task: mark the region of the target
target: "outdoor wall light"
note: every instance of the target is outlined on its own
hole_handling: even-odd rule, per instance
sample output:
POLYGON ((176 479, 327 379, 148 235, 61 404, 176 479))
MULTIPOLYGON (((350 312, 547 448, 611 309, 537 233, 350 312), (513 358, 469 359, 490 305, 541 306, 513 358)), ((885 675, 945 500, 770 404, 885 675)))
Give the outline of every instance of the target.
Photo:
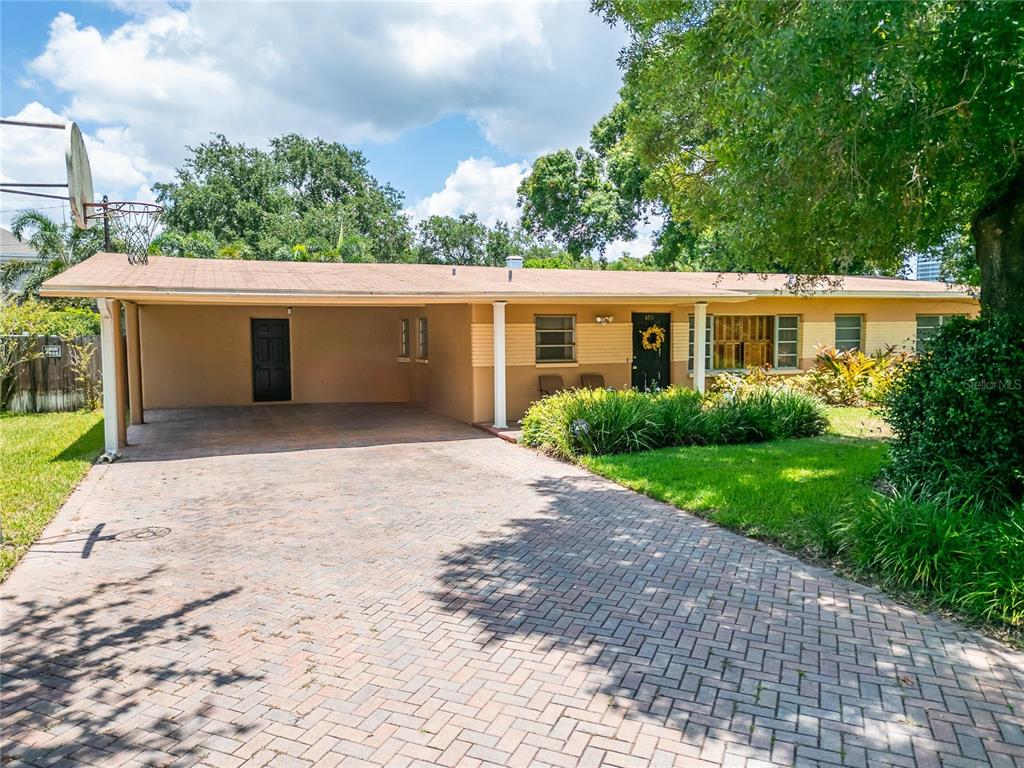
POLYGON ((608 324, 613 322, 614 317, 609 315, 610 316, 596 316, 594 321, 598 324, 608 324))

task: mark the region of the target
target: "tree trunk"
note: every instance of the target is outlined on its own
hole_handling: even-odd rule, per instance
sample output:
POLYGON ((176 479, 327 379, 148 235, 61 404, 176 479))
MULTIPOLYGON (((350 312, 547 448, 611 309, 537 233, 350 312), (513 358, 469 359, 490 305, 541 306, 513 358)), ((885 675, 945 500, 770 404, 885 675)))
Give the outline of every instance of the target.
POLYGON ((975 241, 976 258, 981 270, 981 302, 983 311, 996 311, 1012 315, 1024 322, 1024 165, 1021 165, 1005 192, 975 213, 972 229, 975 241))

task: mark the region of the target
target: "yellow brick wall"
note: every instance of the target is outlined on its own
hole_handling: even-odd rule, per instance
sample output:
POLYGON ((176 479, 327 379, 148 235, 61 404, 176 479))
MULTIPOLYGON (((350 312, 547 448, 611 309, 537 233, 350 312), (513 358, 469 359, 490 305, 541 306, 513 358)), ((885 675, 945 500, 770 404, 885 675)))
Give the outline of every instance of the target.
POLYGON ((619 322, 611 324, 577 323, 577 359, 580 364, 620 363, 629 362, 632 352, 632 327, 630 323, 619 322))
POLYGON ((916 340, 916 315, 913 320, 905 321, 895 321, 873 322, 868 318, 865 323, 864 332, 864 351, 869 354, 892 345, 908 351, 914 351, 916 340))
POLYGON ((493 325, 489 323, 472 323, 471 328, 472 367, 491 367, 493 363, 493 325))
POLYGON ((535 365, 535 328, 533 323, 506 323, 506 366, 535 365))
MULTIPOLYGON (((576 327, 577 359, 580 364, 625 363, 630 360, 632 349, 632 326, 628 323, 615 323, 602 325, 595 323, 578 323, 576 327)), ((533 324, 511 323, 506 325, 506 362, 508 366, 524 365, 535 366, 535 330, 533 324)), ((492 324, 474 323, 471 327, 472 358, 474 367, 488 367, 493 365, 493 328, 492 324)))
POLYGON ((813 320, 804 320, 802 317, 799 326, 799 345, 800 351, 799 355, 800 359, 814 358, 816 354, 816 348, 826 345, 833 345, 835 340, 834 320, 827 321, 813 320))

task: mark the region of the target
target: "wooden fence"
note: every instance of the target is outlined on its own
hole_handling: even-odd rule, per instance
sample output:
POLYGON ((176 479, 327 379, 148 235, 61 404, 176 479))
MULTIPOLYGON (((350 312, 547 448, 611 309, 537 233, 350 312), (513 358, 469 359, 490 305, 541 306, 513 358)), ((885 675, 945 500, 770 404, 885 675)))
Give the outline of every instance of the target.
POLYGON ((18 366, 11 375, 12 385, 6 408, 11 411, 24 413, 37 412, 71 411, 86 407, 90 398, 88 392, 92 388, 94 402, 98 402, 101 390, 102 368, 99 336, 83 336, 70 339, 52 336, 39 336, 25 342, 33 346, 35 357, 18 366), (87 365, 81 364, 78 350, 87 349, 91 344, 92 354, 87 365))

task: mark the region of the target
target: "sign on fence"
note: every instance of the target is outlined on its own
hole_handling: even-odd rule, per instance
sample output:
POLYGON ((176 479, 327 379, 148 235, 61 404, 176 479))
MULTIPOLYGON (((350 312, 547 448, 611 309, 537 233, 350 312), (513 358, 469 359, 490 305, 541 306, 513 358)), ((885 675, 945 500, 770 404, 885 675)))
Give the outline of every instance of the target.
POLYGON ((86 336, 69 339, 53 336, 5 337, 6 341, 16 339, 19 346, 27 344, 29 351, 0 384, 0 391, 7 402, 0 402, 0 406, 15 412, 71 411, 84 407, 94 407, 98 400, 101 379, 100 340, 98 336, 86 336))

